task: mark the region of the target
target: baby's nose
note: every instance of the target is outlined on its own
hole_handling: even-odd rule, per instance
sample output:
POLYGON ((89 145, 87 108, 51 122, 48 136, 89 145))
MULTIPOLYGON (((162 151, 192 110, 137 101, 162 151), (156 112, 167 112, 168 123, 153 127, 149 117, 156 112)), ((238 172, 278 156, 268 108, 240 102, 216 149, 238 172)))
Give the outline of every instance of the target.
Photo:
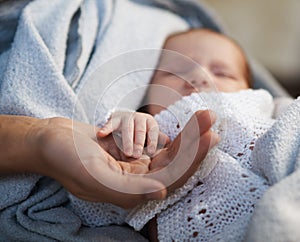
POLYGON ((194 91, 198 92, 202 91, 206 91, 210 88, 210 84, 208 79, 203 77, 197 77, 199 78, 195 78, 187 82, 187 86, 188 84, 194 91))
POLYGON ((204 78, 197 78, 199 79, 194 79, 190 81, 191 85, 197 88, 198 87, 208 87, 209 85, 208 81, 204 78))

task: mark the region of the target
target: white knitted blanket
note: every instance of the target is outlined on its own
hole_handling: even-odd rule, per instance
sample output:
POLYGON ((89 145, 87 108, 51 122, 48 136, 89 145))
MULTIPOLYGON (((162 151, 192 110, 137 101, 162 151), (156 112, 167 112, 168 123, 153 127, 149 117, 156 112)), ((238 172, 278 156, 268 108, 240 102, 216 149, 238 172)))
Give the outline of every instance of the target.
POLYGON ((179 189, 164 202, 151 202, 131 212, 126 220, 135 228, 140 229, 152 216, 157 215, 158 231, 158 238, 162 241, 181 240, 214 241, 240 241, 244 238, 255 204, 267 188, 267 182, 264 177, 256 175, 252 170, 252 160, 251 155, 257 139, 264 134, 273 123, 272 117, 273 105, 272 98, 266 91, 260 90, 256 91, 248 90, 235 93, 200 93, 185 97, 161 113, 156 118, 162 131, 170 135, 171 139, 175 138, 180 130, 179 126, 183 127, 195 111, 208 108, 214 110, 218 117, 213 129, 220 134, 222 140, 216 149, 212 150, 204 161, 205 173, 201 172, 201 168, 187 183, 184 187, 179 189))
MULTIPOLYGON (((266 144, 274 142, 273 138, 265 138, 264 134, 274 129, 272 115, 274 107, 271 95, 263 90, 246 90, 235 93, 200 93, 185 97, 155 117, 159 124, 162 131, 174 139, 187 122, 193 113, 200 109, 213 109, 219 118, 213 128, 222 138, 217 148, 213 149, 207 156, 199 170, 189 180, 184 186, 168 196, 165 201, 151 201, 130 211, 125 211, 117 207, 106 204, 87 203, 83 204, 79 202, 73 204, 87 225, 92 226, 98 226, 113 223, 122 223, 126 222, 137 230, 141 229, 150 219, 156 216, 158 225, 158 238, 162 241, 181 241, 185 240, 208 241, 241 241, 245 239, 251 219, 257 203, 264 193, 274 182, 272 176, 282 170, 278 163, 269 161, 278 158, 278 154, 268 159, 262 159, 272 152, 266 150, 266 144)), ((290 145, 288 136, 284 142, 286 146, 290 145)), ((268 149, 279 151, 274 145, 268 149)), ((281 150, 283 158, 286 150, 281 150)), ((257 231, 257 226, 252 225, 257 231)), ((282 177, 286 176, 285 172, 282 177)))

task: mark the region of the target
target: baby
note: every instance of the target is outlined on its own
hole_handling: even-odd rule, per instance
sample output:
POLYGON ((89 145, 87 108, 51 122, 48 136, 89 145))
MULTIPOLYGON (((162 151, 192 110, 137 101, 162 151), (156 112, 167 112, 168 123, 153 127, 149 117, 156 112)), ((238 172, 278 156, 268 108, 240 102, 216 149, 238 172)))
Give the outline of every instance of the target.
MULTIPOLYGON (((206 29, 194 29, 186 32, 172 35, 166 41, 157 70, 154 74, 146 98, 146 109, 149 114, 121 111, 112 114, 110 120, 97 135, 102 138, 117 130, 121 132, 123 150, 125 155, 137 158, 142 156, 145 142, 147 147, 144 152, 151 156, 157 151, 157 144, 164 144, 169 140, 157 129, 157 122, 161 131, 168 135, 171 140, 177 136, 194 112, 203 109, 211 109, 217 114, 218 118, 213 128, 222 138, 220 144, 208 154, 201 167, 185 185, 163 201, 152 201, 130 211, 126 211, 110 204, 104 204, 84 202, 71 196, 72 206, 87 226, 97 226, 127 223, 137 230, 142 229, 152 218, 157 217, 157 229, 154 233, 154 239, 157 233, 158 239, 164 241, 180 241, 184 240, 211 241, 223 240, 228 241, 238 241, 242 240, 255 205, 267 187, 266 180, 253 172, 251 155, 255 142, 273 124, 272 115, 273 106, 272 97, 266 91, 260 90, 255 91, 250 89, 251 85, 250 70, 244 53, 234 41, 223 35, 206 29), (154 120, 151 115, 156 115, 154 120)), ((149 169, 160 167, 154 156, 149 169)))
POLYGON ((148 96, 148 104, 160 103, 161 108, 156 105, 149 105, 148 112, 153 115, 158 113, 176 101, 182 96, 187 96, 194 92, 220 91, 221 92, 234 92, 251 87, 251 79, 250 70, 244 53, 240 47, 234 41, 223 35, 206 29, 195 29, 186 32, 173 35, 168 38, 163 48, 181 54, 181 56, 167 52, 163 52, 159 68, 155 73, 150 86, 148 96), (175 91, 169 93, 170 96, 166 95, 165 89, 156 88, 156 85, 165 86, 175 91))
MULTIPOLYGON (((251 79, 250 70, 244 53, 237 43, 225 36, 207 29, 196 29, 170 36, 166 41, 164 49, 169 50, 162 53, 159 66, 151 81, 146 99, 146 106, 141 109, 154 116, 184 96, 190 95, 192 93, 213 91, 226 92, 233 92, 249 88, 251 85, 251 79)), ((167 138, 164 134, 159 132, 155 119, 151 116, 144 113, 120 111, 112 114, 111 118, 98 134, 100 137, 104 137, 116 130, 122 131, 123 150, 126 155, 138 158, 142 155, 145 139, 147 133, 147 150, 149 154, 153 154, 156 150, 157 143, 165 143, 167 138)))

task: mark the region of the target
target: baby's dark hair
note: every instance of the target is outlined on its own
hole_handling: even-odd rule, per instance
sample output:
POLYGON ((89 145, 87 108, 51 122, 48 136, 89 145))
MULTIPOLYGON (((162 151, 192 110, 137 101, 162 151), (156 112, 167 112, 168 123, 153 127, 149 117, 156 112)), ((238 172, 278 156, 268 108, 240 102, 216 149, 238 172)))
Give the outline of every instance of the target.
POLYGON ((212 29, 204 28, 193 28, 183 32, 179 32, 172 34, 168 36, 167 40, 173 37, 195 31, 205 31, 219 35, 227 39, 237 47, 242 55, 244 60, 244 72, 245 78, 249 87, 249 88, 253 87, 253 78, 252 73, 248 60, 246 53, 239 43, 236 40, 229 36, 222 33, 216 31, 212 29))

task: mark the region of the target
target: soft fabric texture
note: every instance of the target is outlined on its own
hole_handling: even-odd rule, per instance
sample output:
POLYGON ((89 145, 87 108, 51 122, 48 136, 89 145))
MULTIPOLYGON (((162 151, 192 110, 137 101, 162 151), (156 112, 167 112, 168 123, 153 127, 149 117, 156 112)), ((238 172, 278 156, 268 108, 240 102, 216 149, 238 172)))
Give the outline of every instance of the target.
MULTIPOLYGON (((150 51, 150 55, 145 55, 144 49, 160 49, 167 35, 173 32, 186 29, 189 25, 193 27, 203 26, 221 31, 221 25, 216 16, 210 10, 194 1, 158 0, 124 0, 120 1, 106 0, 38 0, 32 1, 23 9, 20 18, 18 13, 28 1, 24 0, 15 5, 10 16, 14 25, 19 17, 16 31, 5 34, 5 30, 1 30, 0 79, 0 114, 26 115, 42 118, 62 116, 93 124, 100 119, 105 119, 107 112, 122 100, 122 94, 144 87, 150 79, 159 51, 150 51), (132 73, 125 78, 122 85, 117 85, 120 76, 129 71, 145 68, 149 71, 132 73), (146 60, 144 56, 152 56, 146 60)), ((73 241, 88 241, 103 240, 108 241, 145 240, 142 236, 125 227, 115 226, 92 229, 83 227, 79 217, 70 210, 66 191, 56 182, 51 179, 29 174, 10 176, 1 176, 0 223, 0 238, 4 241, 52 241, 56 240, 73 241)), ((272 82, 272 78, 264 73, 265 71, 255 67, 256 83, 272 82)), ((130 108, 134 108, 143 97, 143 88, 134 99, 130 100, 130 108)), ((11 3, 16 1, 5 1, 5 6, 9 7, 11 3)), ((9 12, 5 11, 4 16, 7 20, 9 12)), ((3 20, 0 25, 7 23, 3 20)))
POLYGON ((272 114, 274 107, 272 97, 266 92, 262 90, 257 91, 247 90, 235 93, 206 93, 194 94, 179 101, 158 116, 157 119, 163 131, 169 134, 174 133, 173 138, 186 123, 191 115, 198 109, 212 109, 216 114, 218 118, 213 128, 221 137, 221 141, 215 149, 211 151, 203 162, 205 166, 211 165, 211 172, 202 176, 196 173, 185 186, 189 185, 185 191, 181 189, 169 198, 168 202, 149 203, 130 214, 128 222, 137 228, 145 223, 143 213, 150 214, 150 218, 156 214, 158 227, 158 238, 162 241, 181 240, 210 241, 243 241, 256 203, 268 187, 266 179, 252 171, 252 153, 256 142, 273 124, 272 114))
POLYGON ((0 54, 10 47, 13 40, 14 36, 17 26, 19 16, 22 10, 30 0, 15 1, 9 0, 1 0, 0 3, 0 54))
POLYGON ((159 124, 165 124, 163 130, 173 133, 176 129, 176 119, 170 117, 175 114, 186 113, 194 108, 195 102, 204 102, 219 114, 219 119, 214 127, 223 138, 217 149, 209 154, 207 159, 218 159, 217 164, 208 176, 203 179, 199 178, 200 183, 195 183, 191 191, 170 207, 166 202, 159 202, 151 207, 147 205, 133 212, 128 222, 137 227, 143 224, 143 213, 152 215, 164 208, 157 217, 159 239, 163 241, 180 241, 184 240, 207 241, 291 241, 295 242, 300 240, 299 228, 300 224, 299 216, 300 210, 299 180, 300 176, 299 170, 300 134, 300 99, 295 100, 279 116, 277 120, 271 120, 274 105, 270 97, 262 91, 256 91, 256 94, 247 91, 243 91, 236 94, 226 94, 221 98, 213 94, 213 98, 208 98, 207 94, 199 94, 200 98, 194 94, 190 97, 185 98, 169 108, 170 113, 166 112, 158 117, 159 124), (174 120, 172 125, 164 121, 168 117, 174 120), (229 121, 222 124, 222 118, 229 121), (218 103, 219 98, 224 101, 218 103))
POLYGON ((300 97, 281 114, 276 122, 273 126, 262 138, 258 140, 257 145, 253 153, 254 169, 260 176, 265 176, 271 186, 266 192, 256 207, 253 218, 249 227, 246 241, 252 242, 275 241, 273 242, 287 241, 296 242, 300 240, 300 187, 299 189, 300 180, 300 97))

